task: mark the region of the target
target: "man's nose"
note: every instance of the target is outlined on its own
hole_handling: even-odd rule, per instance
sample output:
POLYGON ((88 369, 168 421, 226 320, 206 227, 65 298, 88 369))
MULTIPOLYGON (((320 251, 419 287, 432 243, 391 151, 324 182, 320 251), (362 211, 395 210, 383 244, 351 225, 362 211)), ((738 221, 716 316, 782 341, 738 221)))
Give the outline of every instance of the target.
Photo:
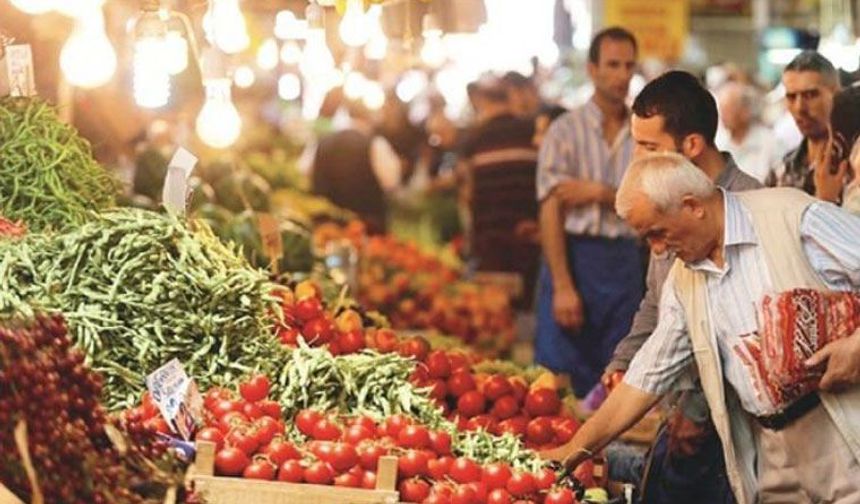
POLYGON ((666 252, 667 246, 664 240, 658 239, 650 238, 646 240, 653 254, 662 254, 666 252))

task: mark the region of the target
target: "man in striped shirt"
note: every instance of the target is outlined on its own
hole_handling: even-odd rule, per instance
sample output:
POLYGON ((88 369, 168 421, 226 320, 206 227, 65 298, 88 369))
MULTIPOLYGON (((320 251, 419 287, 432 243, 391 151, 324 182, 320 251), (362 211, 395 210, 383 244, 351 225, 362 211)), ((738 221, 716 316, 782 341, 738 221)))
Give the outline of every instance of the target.
POLYGON ((612 210, 615 191, 632 156, 633 144, 629 130, 629 111, 625 103, 636 62, 637 48, 635 38, 625 29, 615 27, 602 30, 594 37, 589 52, 588 71, 594 86, 594 94, 587 103, 558 118, 546 133, 539 156, 537 180, 537 198, 540 203, 541 242, 546 263, 539 277, 535 355, 539 363, 554 370, 570 374, 576 395, 585 396, 598 381, 616 344, 627 332, 642 295, 642 264, 640 252, 632 231, 612 210))

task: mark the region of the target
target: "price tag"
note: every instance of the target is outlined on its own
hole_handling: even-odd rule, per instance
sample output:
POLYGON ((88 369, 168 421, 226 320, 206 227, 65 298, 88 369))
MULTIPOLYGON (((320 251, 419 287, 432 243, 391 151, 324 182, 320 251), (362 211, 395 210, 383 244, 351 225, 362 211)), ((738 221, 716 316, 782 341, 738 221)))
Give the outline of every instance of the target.
POLYGON ((284 253, 279 222, 271 214, 265 213, 258 213, 257 216, 259 230, 264 250, 267 256, 271 262, 273 273, 278 274, 278 263, 283 257, 284 253))
POLYGON ((178 433, 184 440, 190 440, 203 417, 203 401, 196 384, 188 376, 181 364, 176 358, 146 377, 146 385, 154 401, 173 432, 178 433))
POLYGON ((165 178, 162 197, 162 201, 166 208, 184 215, 186 208, 186 203, 188 196, 188 179, 192 172, 198 161, 197 157, 192 154, 180 146, 169 163, 165 178))
POLYGON ((27 44, 5 45, 3 57, 0 61, 0 78, 0 95, 8 94, 14 97, 25 97, 34 96, 36 92, 31 47, 27 44))

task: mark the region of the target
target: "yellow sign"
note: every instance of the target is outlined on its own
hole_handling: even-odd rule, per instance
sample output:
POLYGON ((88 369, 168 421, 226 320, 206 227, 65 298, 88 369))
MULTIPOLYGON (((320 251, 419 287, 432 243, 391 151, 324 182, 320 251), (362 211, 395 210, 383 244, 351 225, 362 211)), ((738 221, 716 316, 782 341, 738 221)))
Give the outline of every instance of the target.
POLYGON ((670 61, 678 60, 683 52, 689 30, 689 0, 606 0, 605 5, 605 26, 620 26, 629 30, 636 36, 639 48, 640 57, 650 57, 670 61))

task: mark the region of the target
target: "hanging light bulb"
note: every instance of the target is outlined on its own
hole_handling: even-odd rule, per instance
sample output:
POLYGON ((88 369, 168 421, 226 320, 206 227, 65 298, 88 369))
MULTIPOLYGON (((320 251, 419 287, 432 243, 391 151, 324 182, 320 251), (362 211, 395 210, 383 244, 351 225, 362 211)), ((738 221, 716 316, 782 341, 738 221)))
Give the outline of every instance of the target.
POLYGON ((380 83, 370 80, 372 81, 366 81, 366 86, 365 93, 362 100, 365 106, 372 110, 379 110, 384 105, 386 98, 384 89, 380 83))
POLYGON ((237 67, 233 76, 233 81, 237 87, 244 89, 250 88, 256 82, 256 77, 253 69, 250 66, 242 65, 237 67))
POLYGON ((44 14, 54 9, 58 2, 55 0, 10 0, 10 3, 15 7, 25 13, 33 15, 44 14))
POLYGON ((276 13, 274 32, 275 37, 281 40, 285 40, 291 38, 292 34, 292 29, 296 21, 295 15, 291 11, 283 10, 276 13))
POLYGON ((363 0, 347 0, 345 12, 339 26, 339 33, 342 41, 347 45, 353 47, 358 47, 364 45, 368 41, 370 34, 368 25, 365 18, 363 0))
POLYGON ((196 131, 201 140, 208 146, 219 149, 228 147, 234 144, 240 135, 242 123, 238 111, 231 101, 230 87, 231 83, 230 79, 224 78, 213 78, 204 80, 206 100, 196 120, 196 131))
POLYGON ((364 54, 367 59, 374 60, 381 60, 385 58, 387 52, 388 40, 382 29, 380 18, 382 13, 380 5, 372 5, 368 11, 367 18, 369 21, 371 35, 367 43, 364 48, 364 54))
POLYGON ((296 65, 302 60, 302 51, 298 44, 292 40, 284 42, 280 52, 280 60, 286 65, 296 65))
POLYGON ((343 86, 344 95, 348 98, 352 100, 363 98, 368 91, 369 81, 361 72, 355 71, 351 71, 345 76, 343 86))
POLYGON ((279 51, 277 43, 274 38, 267 38, 259 47, 256 58, 257 64, 262 70, 272 70, 278 65, 279 55, 279 51))
POLYGON ((74 18, 78 18, 96 10, 100 10, 103 6, 106 0, 77 0, 71 1, 51 0, 46 3, 53 4, 52 8, 59 13, 74 18))
POLYGON ((442 39, 442 31, 434 14, 430 13, 424 15, 422 36, 423 40, 421 52, 421 57, 425 64, 431 67, 436 68, 444 64, 446 57, 445 49, 442 39))
POLYGON ((188 67, 188 44, 182 33, 176 30, 168 30, 164 40, 164 52, 166 59, 165 63, 167 71, 171 75, 177 75, 183 72, 188 67))
POLYGON ((67 81, 75 86, 85 88, 93 88, 98 87, 108 82, 115 72, 117 64, 116 54, 105 32, 104 19, 101 10, 96 10, 75 20, 75 26, 71 35, 62 48, 60 56, 60 66, 67 81))
POLYGON ((238 0, 211 0, 209 10, 204 17, 204 29, 209 39, 218 47, 227 54, 236 54, 246 49, 250 44, 250 38, 248 34, 245 19, 241 11, 238 0))
POLYGON ((281 99, 289 101, 297 99, 301 96, 301 82, 298 76, 293 73, 286 73, 279 78, 278 85, 278 94, 281 99))
POLYGON ((135 37, 133 63, 133 90, 135 101, 140 107, 149 108, 157 108, 165 106, 169 102, 170 92, 169 61, 172 56, 166 53, 167 43, 167 30, 164 22, 157 12, 145 10, 136 22, 134 30, 135 37))
POLYGON ((313 28, 308 30, 307 39, 305 47, 299 65, 301 71, 305 76, 312 77, 322 75, 334 68, 334 59, 326 44, 325 37, 325 31, 320 28, 313 28))

